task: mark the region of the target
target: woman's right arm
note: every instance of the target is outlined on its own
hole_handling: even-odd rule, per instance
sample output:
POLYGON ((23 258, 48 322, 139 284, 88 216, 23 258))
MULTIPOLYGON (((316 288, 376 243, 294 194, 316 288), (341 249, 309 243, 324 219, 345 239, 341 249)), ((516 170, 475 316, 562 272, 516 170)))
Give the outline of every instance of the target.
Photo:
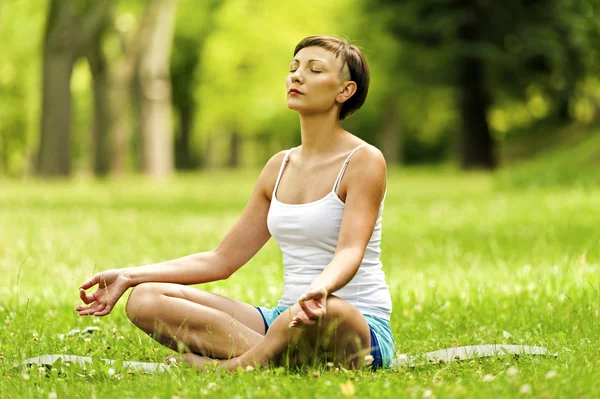
POLYGON ((190 255, 172 260, 143 266, 111 270, 97 274, 80 286, 80 297, 89 307, 78 306, 76 309, 81 316, 87 314, 102 315, 108 314, 114 305, 128 288, 146 282, 166 282, 190 285, 226 279, 250 260, 264 245, 270 237, 267 225, 267 216, 270 205, 270 195, 284 155, 283 151, 272 157, 263 168, 249 200, 241 216, 215 249, 190 255), (98 283, 98 289, 93 294, 88 294, 84 291, 94 286, 98 283))

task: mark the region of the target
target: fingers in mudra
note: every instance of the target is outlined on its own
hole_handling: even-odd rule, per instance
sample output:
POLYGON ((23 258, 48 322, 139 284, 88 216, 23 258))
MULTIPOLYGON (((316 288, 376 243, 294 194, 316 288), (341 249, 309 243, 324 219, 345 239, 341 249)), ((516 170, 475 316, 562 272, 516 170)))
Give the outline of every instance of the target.
POLYGON ((324 317, 325 313, 325 309, 320 302, 314 299, 310 299, 306 300, 300 301, 297 303, 300 305, 301 309, 292 319, 290 323, 290 327, 296 327, 308 325, 315 325, 324 317))
POLYGON ((99 316, 103 316, 109 313, 112 309, 113 305, 109 304, 107 300, 101 296, 98 298, 94 297, 98 291, 91 295, 86 294, 84 290, 80 290, 80 295, 85 303, 90 306, 76 306, 74 310, 78 311, 80 316, 91 315, 99 316), (85 299, 83 298, 85 295, 85 299))
POLYGON ((80 286, 79 293, 81 299, 87 306, 78 306, 74 308, 82 316, 86 315, 103 316, 109 314, 120 298, 131 286, 131 282, 123 270, 117 269, 102 272, 95 275, 80 286), (97 285, 97 289, 89 295, 85 290, 92 288, 97 285))

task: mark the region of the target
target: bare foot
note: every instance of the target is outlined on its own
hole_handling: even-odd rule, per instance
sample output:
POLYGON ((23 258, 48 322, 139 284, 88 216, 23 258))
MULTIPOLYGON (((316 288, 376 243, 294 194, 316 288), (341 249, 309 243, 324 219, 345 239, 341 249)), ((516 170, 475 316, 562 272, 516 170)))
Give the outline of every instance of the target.
POLYGON ((171 355, 164 359, 167 364, 173 364, 177 362, 184 362, 198 369, 205 369, 213 368, 213 365, 218 365, 220 362, 217 360, 199 355, 192 353, 186 353, 182 355, 171 355))

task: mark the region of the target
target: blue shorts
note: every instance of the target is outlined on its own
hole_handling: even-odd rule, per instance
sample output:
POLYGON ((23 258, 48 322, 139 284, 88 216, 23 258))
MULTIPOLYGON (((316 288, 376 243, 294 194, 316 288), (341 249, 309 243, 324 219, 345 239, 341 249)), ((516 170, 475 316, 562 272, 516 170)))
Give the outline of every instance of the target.
MULTIPOLYGON (((373 356, 374 360, 371 366, 374 369, 389 367, 395 352, 395 343, 391 331, 391 327, 389 321, 383 318, 367 314, 363 314, 369 326, 371 343, 371 356, 373 356)), ((263 318, 266 333, 269 327, 279 315, 289 308, 286 306, 278 306, 274 308, 268 308, 260 306, 256 307, 263 318)))

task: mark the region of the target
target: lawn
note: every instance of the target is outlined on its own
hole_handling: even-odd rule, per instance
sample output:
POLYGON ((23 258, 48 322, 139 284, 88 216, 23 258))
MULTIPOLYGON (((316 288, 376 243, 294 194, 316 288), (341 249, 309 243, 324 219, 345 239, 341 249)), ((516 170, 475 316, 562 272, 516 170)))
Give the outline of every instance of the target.
MULTIPOLYGON (((85 370, 74 366, 24 370, 11 367, 26 357, 63 353, 121 360, 160 361, 171 353, 131 326, 124 313, 125 297, 109 316, 102 318, 80 318, 72 309, 79 302, 77 286, 96 271, 155 262, 213 248, 240 215, 259 171, 217 172, 180 176, 168 183, 154 183, 137 178, 111 182, 92 182, 83 178, 72 182, 0 181, 0 397, 78 398, 147 397, 336 397, 353 394, 360 397, 496 397, 590 398, 600 396, 600 317, 600 187, 510 188, 486 174, 461 174, 447 170, 389 170, 387 196, 383 219, 382 259, 395 306, 391 322, 398 354, 410 355, 460 345, 501 343, 545 346, 558 357, 500 357, 375 372, 336 370, 323 366, 298 372, 275 368, 228 374, 198 373, 186 367, 176 367, 161 375, 131 373, 96 362, 85 370), (100 330, 88 336, 66 334, 71 330, 97 326, 100 330)), ((244 268, 227 281, 204 285, 205 289, 258 305, 274 305, 283 291, 280 251, 272 239, 244 268)))

